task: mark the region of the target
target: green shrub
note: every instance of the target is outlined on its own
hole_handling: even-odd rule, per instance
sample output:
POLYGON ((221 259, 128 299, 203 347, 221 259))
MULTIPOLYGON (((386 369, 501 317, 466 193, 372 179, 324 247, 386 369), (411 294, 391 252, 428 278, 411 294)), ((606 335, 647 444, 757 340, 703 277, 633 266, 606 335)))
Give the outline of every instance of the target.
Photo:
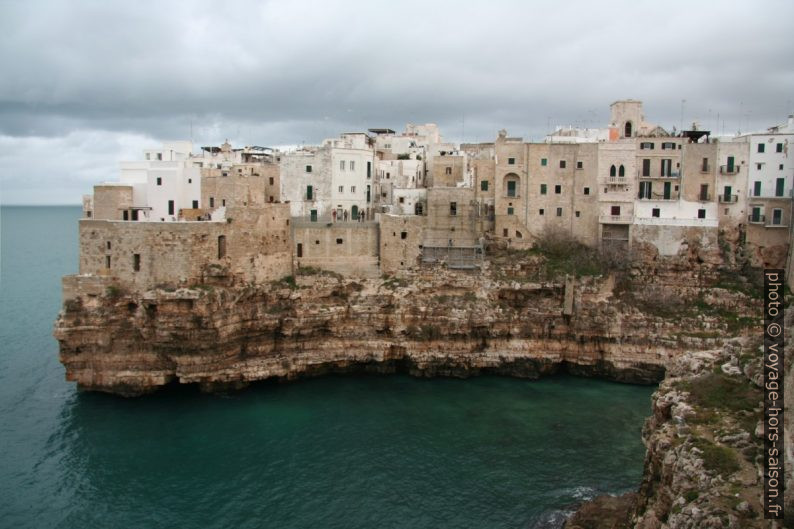
POLYGON ((718 445, 704 438, 693 438, 693 445, 702 451, 701 456, 706 469, 726 477, 738 471, 741 467, 735 452, 730 448, 718 445))

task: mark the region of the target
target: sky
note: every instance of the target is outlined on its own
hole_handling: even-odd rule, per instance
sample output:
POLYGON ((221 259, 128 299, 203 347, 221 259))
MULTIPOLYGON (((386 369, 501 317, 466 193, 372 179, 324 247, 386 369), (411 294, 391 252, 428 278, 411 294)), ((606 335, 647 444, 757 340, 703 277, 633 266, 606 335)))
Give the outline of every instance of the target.
POLYGON ((646 119, 669 130, 698 121, 703 128, 726 134, 759 130, 783 122, 794 109, 794 43, 789 25, 794 18, 794 1, 569 1, 562 2, 500 1, 238 1, 72 1, 0 0, 0 204, 75 204, 99 182, 118 179, 118 161, 142 159, 142 150, 167 140, 192 139, 196 147, 230 140, 233 145, 283 146, 318 143, 339 133, 383 126, 401 131, 406 123, 438 123, 445 141, 493 141, 499 129, 535 142, 559 124, 598 128, 608 124, 610 102, 628 98, 643 100, 646 119))

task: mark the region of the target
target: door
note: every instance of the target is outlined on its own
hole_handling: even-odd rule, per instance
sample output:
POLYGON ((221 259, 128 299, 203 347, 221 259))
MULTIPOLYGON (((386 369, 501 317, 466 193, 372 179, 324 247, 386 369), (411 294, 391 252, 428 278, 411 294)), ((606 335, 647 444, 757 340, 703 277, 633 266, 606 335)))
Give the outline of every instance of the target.
POLYGON ((316 222, 317 220, 317 211, 316 209, 312 209, 310 212, 310 218, 311 222, 316 222))
POLYGON ((782 210, 780 209, 775 209, 773 210, 772 223, 774 225, 781 225, 782 223, 782 210))
POLYGON ((355 205, 353 205, 351 209, 351 220, 358 220, 358 207, 355 205))
POLYGON ((730 203, 731 201, 732 187, 730 186, 725 186, 724 188, 724 192, 723 201, 726 203, 730 203))
POLYGON ((516 181, 507 181, 507 196, 510 197, 515 197, 516 195, 516 181))
POLYGON ((729 156, 727 159, 727 172, 729 173, 733 173, 734 171, 735 160, 733 156, 729 156))
POLYGON ((306 194, 306 199, 308 200, 312 200, 313 198, 313 188, 310 184, 309 186, 308 184, 306 194))
POLYGON ((784 196, 784 191, 785 179, 783 178, 777 178, 776 181, 776 188, 775 195, 776 197, 780 197, 784 196))
POLYGON ((671 198, 671 182, 665 182, 664 185, 663 191, 664 195, 663 195, 665 200, 670 200, 671 198))
POLYGON ((303 253, 303 248, 302 243, 298 243, 297 246, 297 257, 300 258, 302 257, 303 253))

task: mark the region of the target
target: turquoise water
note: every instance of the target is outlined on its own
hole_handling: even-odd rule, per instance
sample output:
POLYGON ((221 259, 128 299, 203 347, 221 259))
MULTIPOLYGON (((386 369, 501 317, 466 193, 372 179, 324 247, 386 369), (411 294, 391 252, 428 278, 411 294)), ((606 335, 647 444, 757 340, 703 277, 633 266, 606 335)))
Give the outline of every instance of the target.
POLYGON ((39 208, 2 207, 0 215, 0 527, 134 527, 413 528, 506 528, 551 527, 572 504, 594 494, 634 489, 640 482, 644 452, 640 437, 641 425, 650 411, 651 388, 558 376, 535 382, 493 377, 462 380, 409 378, 405 376, 331 377, 286 384, 264 384, 227 397, 203 395, 191 388, 178 388, 140 399, 127 400, 105 395, 79 394, 64 379, 51 329, 60 304, 60 276, 77 270, 77 207, 39 208))

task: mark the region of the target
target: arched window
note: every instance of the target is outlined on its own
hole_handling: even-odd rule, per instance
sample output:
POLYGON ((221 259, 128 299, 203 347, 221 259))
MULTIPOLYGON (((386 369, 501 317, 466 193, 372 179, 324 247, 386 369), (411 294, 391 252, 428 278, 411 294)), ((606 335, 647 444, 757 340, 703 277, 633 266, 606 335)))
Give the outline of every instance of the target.
POLYGON ((625 177, 625 169, 623 165, 621 164, 619 168, 619 169, 618 175, 621 177, 625 177))
POLYGON ((624 136, 628 138, 632 137, 632 123, 629 121, 627 121, 624 128, 624 136))
POLYGON ((615 165, 611 165, 610 170, 610 174, 608 174, 612 177, 616 176, 616 167, 615 165))

